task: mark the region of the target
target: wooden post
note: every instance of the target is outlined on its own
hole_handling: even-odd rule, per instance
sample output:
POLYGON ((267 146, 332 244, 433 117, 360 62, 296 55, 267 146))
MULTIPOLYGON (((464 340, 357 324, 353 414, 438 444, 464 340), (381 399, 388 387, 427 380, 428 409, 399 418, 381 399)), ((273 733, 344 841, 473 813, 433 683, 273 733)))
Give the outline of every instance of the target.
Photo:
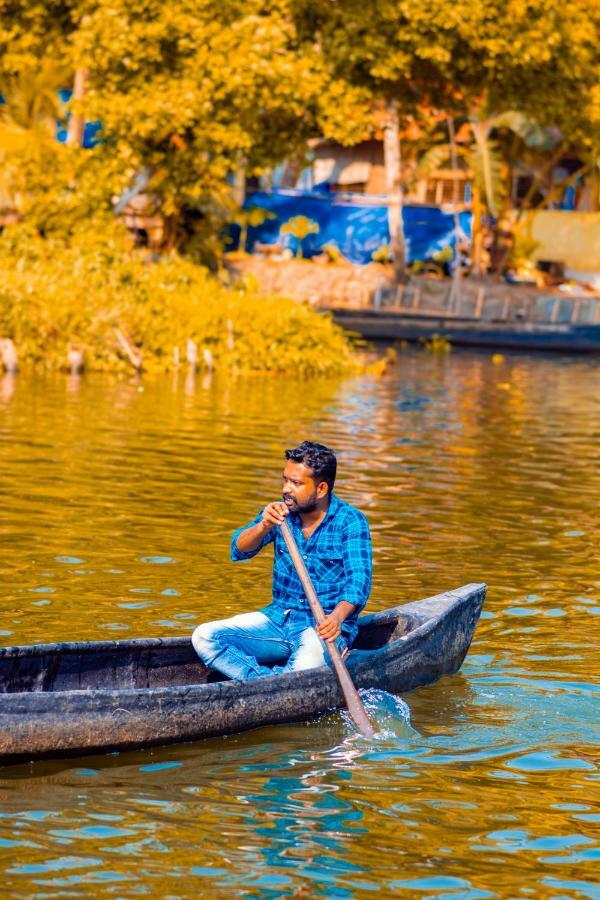
POLYGON ((421 288, 416 285, 413 289, 411 300, 411 304, 410 309, 412 310, 416 310, 419 308, 421 296, 421 288))
POLYGON ((0 339, 0 361, 6 372, 10 374, 15 374, 18 370, 18 357, 15 345, 11 338, 7 338, 3 339, 0 339))
POLYGON ((447 117, 447 126, 449 137, 453 178, 453 208, 454 230, 454 267, 452 271, 452 279, 448 302, 448 310, 457 313, 461 302, 461 262, 459 249, 460 235, 460 221, 458 211, 458 166, 454 123, 452 117, 447 117))
POLYGON ((482 314, 484 298, 485 296, 485 289, 483 286, 479 286, 477 292, 475 307, 474 312, 474 316, 476 319, 480 319, 482 314))
POLYGON ((67 351, 67 361, 69 370, 72 375, 81 374, 84 368, 84 353, 82 349, 71 344, 68 344, 67 351))
POLYGON ((196 369, 198 365, 198 354, 196 342, 189 338, 186 343, 186 357, 188 364, 192 370, 196 369))
POLYGON ((380 309, 381 305, 382 294, 381 287, 381 280, 378 276, 377 280, 373 298, 373 303, 374 309, 380 309))
POLYGON ((142 369, 142 353, 125 335, 120 329, 116 328, 115 333, 120 346, 134 368, 139 373, 142 369))
POLYGON ((581 298, 578 297, 573 299, 571 309, 570 322, 572 323, 576 322, 579 318, 581 305, 581 298))

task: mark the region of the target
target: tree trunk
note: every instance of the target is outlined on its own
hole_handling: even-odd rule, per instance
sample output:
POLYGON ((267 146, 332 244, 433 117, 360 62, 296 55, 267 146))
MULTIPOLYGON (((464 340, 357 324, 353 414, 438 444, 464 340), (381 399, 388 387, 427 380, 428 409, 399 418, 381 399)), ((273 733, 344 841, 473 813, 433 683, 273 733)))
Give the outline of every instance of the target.
MULTIPOLYGON (((82 113, 73 111, 70 115, 66 142, 68 146, 81 146, 83 142, 85 121, 82 113)), ((77 105, 83 100, 85 93, 87 77, 87 70, 81 67, 76 70, 75 74, 72 100, 77 105)))
POLYGON ((234 173, 233 186, 233 198, 236 205, 241 208, 246 198, 246 169, 241 165, 234 173))
POLYGON ((450 144, 452 169, 454 174, 453 183, 453 207, 454 229, 454 267, 452 271, 452 282, 448 302, 448 308, 453 311, 458 311, 461 300, 461 257, 459 248, 461 232, 458 208, 458 166, 454 125, 453 118, 447 117, 447 125, 450 144))
POLYGON ((384 158, 386 181, 386 192, 388 196, 388 213, 391 249, 394 255, 394 266, 396 278, 401 281, 405 278, 406 252, 402 211, 403 207, 403 198, 401 178, 401 155, 398 114, 396 101, 391 101, 388 105, 388 113, 387 122, 384 133, 384 158))

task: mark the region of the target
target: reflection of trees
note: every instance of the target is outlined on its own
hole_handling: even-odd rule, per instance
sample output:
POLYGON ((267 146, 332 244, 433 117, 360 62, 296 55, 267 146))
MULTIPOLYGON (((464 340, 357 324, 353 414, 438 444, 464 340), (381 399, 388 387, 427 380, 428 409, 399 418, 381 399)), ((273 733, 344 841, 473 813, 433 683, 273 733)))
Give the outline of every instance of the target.
POLYGON ((265 502, 278 496, 284 448, 315 431, 323 409, 334 398, 338 382, 312 382, 308 392, 290 378, 213 379, 209 385, 200 373, 195 379, 183 373, 177 384, 165 378, 121 380, 90 374, 75 382, 61 376, 42 379, 6 376, 1 383, 3 401, 2 428, 8 439, 0 445, 3 501, 11 513, 11 540, 0 547, 0 582, 6 594, 21 593, 19 605, 31 610, 27 623, 17 623, 10 641, 25 643, 37 640, 107 637, 106 631, 164 634, 167 628, 189 629, 195 618, 266 604, 270 594, 268 558, 240 570, 234 588, 222 582, 232 529, 251 518, 265 502), (176 560, 171 567, 142 565, 141 556, 164 555, 176 560), (79 557, 82 565, 57 564, 56 557, 79 557), (44 586, 54 588, 54 595, 27 594, 44 586))
POLYGON ((300 383, 283 377, 205 378, 182 369, 177 378, 120 380, 93 375, 71 383, 62 378, 4 380, 2 424, 8 439, 0 446, 3 499, 11 513, 12 544, 0 548, 1 585, 32 610, 29 622, 11 640, 106 636, 105 627, 158 635, 170 627, 188 630, 194 620, 258 606, 270 595, 270 555, 226 572, 230 532, 279 494, 284 449, 309 436, 331 445, 339 452, 339 494, 365 509, 373 529, 376 568, 373 608, 440 591, 468 580, 487 580, 492 584, 491 603, 498 590, 530 593, 546 577, 563 592, 587 590, 592 554, 589 535, 569 543, 562 532, 581 530, 591 534, 599 472, 591 466, 597 367, 586 361, 512 355, 494 365, 487 355, 456 353, 439 357, 407 350, 388 377, 300 383), (42 585, 43 572, 50 572, 56 592, 44 606, 30 605, 45 598, 26 593, 42 585), (54 561, 58 555, 84 558, 85 577, 54 561), (140 564, 143 555, 165 555, 176 560, 170 568, 140 564))
POLYGON ((488 355, 456 354, 439 359, 411 352, 400 356, 396 376, 353 386, 359 397, 354 401, 349 385, 341 391, 338 429, 345 432, 340 444, 350 448, 351 465, 342 467, 342 480, 360 501, 371 520, 375 541, 379 599, 391 601, 399 583, 407 586, 412 597, 442 589, 472 579, 526 586, 554 567, 554 552, 540 550, 539 539, 554 536, 570 518, 584 531, 591 528, 593 490, 598 483, 598 470, 591 470, 594 398, 598 386, 597 371, 589 362, 525 356, 495 357, 495 364, 488 355))

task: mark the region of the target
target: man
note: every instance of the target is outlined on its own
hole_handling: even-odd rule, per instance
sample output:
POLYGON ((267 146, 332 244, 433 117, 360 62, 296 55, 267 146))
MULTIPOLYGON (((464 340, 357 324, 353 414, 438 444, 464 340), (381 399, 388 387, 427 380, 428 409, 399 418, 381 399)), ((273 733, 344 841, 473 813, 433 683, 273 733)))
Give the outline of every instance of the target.
POLYGON ((322 444, 305 441, 296 448, 285 452, 282 500, 269 503, 250 524, 237 530, 232 537, 231 556, 232 561, 249 560, 270 543, 274 548, 272 603, 260 611, 237 615, 228 619, 202 624, 192 633, 193 646, 203 662, 231 678, 238 680, 316 667, 330 662, 322 642, 336 642, 342 653, 348 652, 357 633, 357 619, 370 594, 372 575, 371 544, 368 524, 362 513, 333 494, 337 463, 335 454, 322 444), (316 628, 309 605, 278 526, 287 518, 325 613, 325 620, 316 628))

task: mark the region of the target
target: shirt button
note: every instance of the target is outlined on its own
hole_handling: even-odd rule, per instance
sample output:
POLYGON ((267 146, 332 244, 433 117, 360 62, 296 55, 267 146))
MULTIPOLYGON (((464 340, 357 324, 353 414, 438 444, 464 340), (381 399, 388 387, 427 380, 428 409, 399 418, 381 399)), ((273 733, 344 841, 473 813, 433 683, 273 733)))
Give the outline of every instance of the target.
POLYGON ((303 557, 306 561, 308 557, 307 556, 307 555, 304 555, 303 557))

